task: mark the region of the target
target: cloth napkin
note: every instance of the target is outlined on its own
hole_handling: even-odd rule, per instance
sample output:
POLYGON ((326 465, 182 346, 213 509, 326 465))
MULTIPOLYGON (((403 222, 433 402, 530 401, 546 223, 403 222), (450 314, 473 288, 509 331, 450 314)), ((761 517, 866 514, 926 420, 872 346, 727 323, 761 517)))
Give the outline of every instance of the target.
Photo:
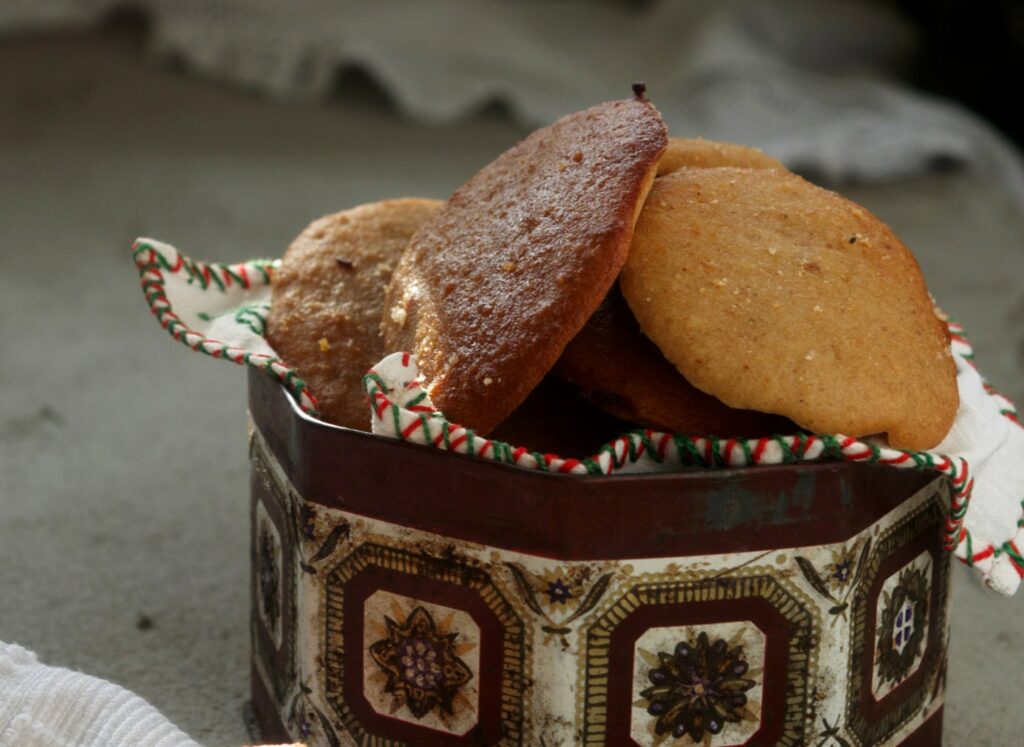
POLYGON ((174 726, 151 705, 118 685, 74 671, 42 665, 33 653, 17 645, 0 642, 0 747, 200 747, 174 726))
MULTIPOLYGON (((953 428, 937 449, 925 452, 893 449, 882 442, 832 434, 777 436, 758 439, 718 439, 706 434, 669 434, 638 428, 596 449, 591 458, 571 459, 481 437, 447 419, 433 408, 420 380, 414 356, 400 352, 388 356, 363 378, 369 401, 367 420, 375 433, 531 469, 571 474, 602 474, 693 469, 743 468, 829 459, 878 463, 897 469, 928 470, 949 478, 952 496, 945 531, 946 547, 973 569, 984 583, 1004 596, 1015 593, 1024 574, 1024 504, 1024 433, 1013 405, 986 383, 974 364, 972 350, 959 325, 950 322, 951 348, 956 364, 961 403, 953 428)), ((297 372, 277 356, 264 337, 274 262, 265 260, 229 265, 194 261, 166 243, 139 238, 132 251, 143 291, 154 316, 171 337, 194 351, 263 370, 286 386, 303 410, 316 417, 316 398, 297 372)))

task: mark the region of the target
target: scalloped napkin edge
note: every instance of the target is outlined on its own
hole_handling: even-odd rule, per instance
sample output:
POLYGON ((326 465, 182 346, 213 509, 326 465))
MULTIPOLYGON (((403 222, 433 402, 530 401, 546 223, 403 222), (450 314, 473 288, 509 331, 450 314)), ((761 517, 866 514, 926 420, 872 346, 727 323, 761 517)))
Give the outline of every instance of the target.
MULTIPOLYGON (((406 353, 389 354, 364 377, 363 386, 370 400, 372 432, 381 435, 525 468, 567 474, 608 474, 750 467, 827 460, 862 461, 903 469, 930 470, 949 479, 951 498, 944 534, 945 545, 988 586, 1004 596, 1016 593, 1024 573, 1024 432, 1013 404, 984 381, 974 364, 972 351, 960 325, 950 321, 951 347, 956 363, 961 405, 950 433, 933 451, 894 450, 883 443, 838 435, 798 435, 748 439, 728 439, 635 429, 600 447, 593 456, 582 459, 564 458, 484 438, 450 421, 432 407, 413 355, 406 353)), ((197 262, 158 240, 139 238, 133 246, 133 256, 149 309, 171 337, 197 352, 264 370, 290 391, 303 411, 317 416, 316 398, 296 371, 279 358, 264 338, 274 260, 255 260, 234 264, 197 262)))

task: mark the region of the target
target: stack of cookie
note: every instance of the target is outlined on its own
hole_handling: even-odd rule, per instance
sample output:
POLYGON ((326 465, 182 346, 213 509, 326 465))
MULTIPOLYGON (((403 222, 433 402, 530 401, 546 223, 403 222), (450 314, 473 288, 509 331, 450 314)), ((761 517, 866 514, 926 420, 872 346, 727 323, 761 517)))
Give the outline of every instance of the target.
POLYGON ((697 139, 669 139, 659 113, 638 87, 633 98, 597 105, 536 131, 478 172, 445 202, 404 198, 364 206, 315 221, 289 248, 275 276, 267 337, 282 358, 300 371, 318 398, 325 420, 365 430, 369 419, 360 384, 364 372, 391 351, 415 352, 432 401, 452 421, 537 448, 594 448, 626 423, 704 435, 752 437, 799 430, 860 436, 885 434, 893 447, 924 449, 936 446, 950 429, 958 406, 956 378, 945 325, 938 317, 917 264, 910 252, 879 219, 841 196, 812 185, 758 150, 697 139), (551 389, 560 403, 571 386, 574 406, 608 414, 550 413, 551 389), (569 432, 550 441, 555 423, 586 422, 577 442, 569 432))

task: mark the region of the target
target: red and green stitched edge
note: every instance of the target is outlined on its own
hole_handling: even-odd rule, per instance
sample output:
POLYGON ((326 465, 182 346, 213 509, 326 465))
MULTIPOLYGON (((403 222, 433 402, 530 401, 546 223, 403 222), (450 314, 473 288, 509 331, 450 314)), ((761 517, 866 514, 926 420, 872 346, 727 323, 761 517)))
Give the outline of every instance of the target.
MULTIPOLYGON (((1018 529, 1013 538, 998 546, 991 544, 976 546, 971 533, 965 528, 960 532, 957 551, 967 565, 983 571, 990 571, 993 564, 1001 558, 1005 558, 1020 579, 1024 579, 1024 555, 1021 550, 1024 546, 1024 500, 1022 500, 1020 517, 1017 523, 1018 529)), ((954 351, 977 370, 972 349, 965 335, 963 326, 951 319, 948 324, 954 351)), ((1016 406, 1004 395, 985 380, 984 385, 986 392, 996 400, 1001 414, 1018 426, 1022 426, 1016 406)))
MULTIPOLYGON (((661 464, 710 469, 785 464, 831 459, 885 464, 898 468, 927 469, 946 476, 952 487, 952 498, 944 532, 946 549, 955 551, 967 565, 987 572, 997 560, 1005 557, 1020 578, 1024 578, 1024 501, 1015 537, 1003 544, 978 547, 964 523, 974 484, 968 463, 960 457, 947 458, 925 452, 898 450, 843 436, 802 434, 754 439, 721 439, 636 429, 602 446, 594 456, 582 459, 565 458, 477 436, 473 431, 447 421, 443 415, 420 403, 426 400, 425 391, 402 407, 388 399, 385 383, 372 370, 363 380, 378 420, 389 415, 395 437, 530 469, 569 474, 612 474, 646 456, 661 464)), ((317 418, 317 400, 297 372, 275 356, 250 351, 210 338, 184 324, 173 310, 165 292, 164 273, 186 273, 189 283, 223 292, 236 285, 244 289, 270 284, 275 262, 271 260, 255 260, 237 264, 205 263, 192 260, 166 245, 160 244, 174 255, 171 261, 148 240, 139 238, 133 245, 133 258, 139 272, 142 289, 152 313, 173 338, 195 351, 265 371, 276 378, 293 394, 302 410, 317 418)), ((973 353, 959 323, 948 322, 954 351, 973 366, 973 353)), ((986 391, 997 400, 1002 414, 1017 425, 1021 425, 1016 408, 1011 401, 986 382, 986 391)))
POLYGON ((281 382, 295 397, 301 408, 314 417, 319 416, 316 399, 296 370, 288 366, 275 356, 249 351, 206 336, 186 325, 173 310, 165 291, 165 274, 186 273, 189 283, 197 283, 203 290, 215 288, 223 293, 235 285, 247 290, 252 287, 269 286, 274 268, 274 262, 270 260, 256 260, 237 264, 205 263, 191 260, 167 245, 160 245, 174 254, 174 260, 168 259, 164 251, 158 251, 150 240, 138 239, 132 246, 133 259, 139 273, 141 286, 151 312, 171 337, 195 351, 265 371, 281 382))
MULTIPOLYGON (((646 457, 660 464, 703 469, 736 468, 827 460, 856 461, 886 465, 903 469, 928 470, 947 477, 951 488, 951 500, 943 532, 946 550, 957 552, 968 565, 974 565, 977 559, 963 549, 973 542, 964 522, 975 482, 966 459, 919 451, 895 449, 840 435, 801 434, 754 439, 720 438, 638 429, 629 432, 601 447, 595 455, 578 460, 534 451, 478 436, 471 430, 452 423, 424 403, 426 395, 414 380, 414 364, 408 354, 402 354, 400 365, 411 371, 402 378, 409 380, 414 397, 403 406, 393 401, 382 377, 374 369, 364 377, 363 386, 372 403, 375 417, 397 438, 529 469, 568 474, 610 475, 646 457)), ((1024 547, 1024 530, 1002 549, 987 548, 988 555, 1009 557, 1018 573, 1024 577, 1024 561, 1017 547, 1024 547)), ((961 326, 950 323, 957 354, 970 361, 973 356, 961 326)), ((1013 404, 999 394, 1002 414, 1019 423, 1013 404)), ((1024 514, 1019 525, 1024 528, 1024 514)))
POLYGON ((840 435, 801 434, 750 439, 705 437, 678 433, 672 434, 646 429, 633 430, 604 445, 591 457, 576 459, 541 453, 479 436, 471 430, 450 422, 441 414, 423 406, 402 407, 390 398, 383 380, 374 370, 364 376, 363 385, 373 405, 375 417, 388 425, 387 430, 400 439, 529 469, 575 475, 610 475, 646 457, 660 464, 702 469, 737 468, 828 460, 856 461, 908 469, 931 470, 950 479, 952 498, 944 532, 946 548, 953 551, 966 531, 963 524, 974 483, 966 460, 923 452, 894 449, 840 435))

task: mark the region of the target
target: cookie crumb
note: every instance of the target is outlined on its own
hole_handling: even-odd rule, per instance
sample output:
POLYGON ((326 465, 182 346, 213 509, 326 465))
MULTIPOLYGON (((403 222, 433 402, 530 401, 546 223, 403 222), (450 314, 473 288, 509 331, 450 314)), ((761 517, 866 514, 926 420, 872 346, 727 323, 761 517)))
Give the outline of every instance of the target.
POLYGON ((318 342, 320 351, 324 354, 330 350, 330 346, 329 342, 326 337, 321 337, 318 342))
POLYGON ((391 320, 400 326, 404 326, 406 321, 407 315, 405 309, 400 306, 393 306, 390 312, 390 316, 391 320))
POLYGON ((516 263, 509 261, 504 264, 502 268, 503 272, 513 272, 516 268, 516 263))
POLYGON ((483 382, 484 386, 489 386, 493 383, 493 379, 490 377, 484 377, 483 382))

